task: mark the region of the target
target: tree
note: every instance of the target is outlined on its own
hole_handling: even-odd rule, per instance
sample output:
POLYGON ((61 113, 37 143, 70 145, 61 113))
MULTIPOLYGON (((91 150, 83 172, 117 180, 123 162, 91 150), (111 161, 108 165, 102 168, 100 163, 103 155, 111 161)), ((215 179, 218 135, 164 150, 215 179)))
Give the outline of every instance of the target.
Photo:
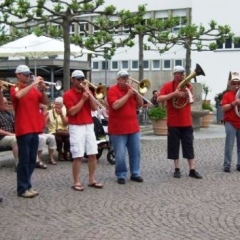
POLYGON ((191 51, 212 51, 216 49, 217 45, 216 41, 223 43, 228 39, 232 39, 234 35, 231 31, 230 26, 226 25, 218 25, 213 19, 209 24, 207 29, 201 24, 198 26, 194 24, 187 22, 186 26, 181 27, 177 33, 175 34, 170 31, 167 31, 163 33, 159 32, 157 35, 152 35, 149 41, 153 43, 157 47, 159 51, 163 51, 159 44, 164 44, 168 43, 169 48, 164 48, 164 51, 168 50, 175 45, 179 45, 183 46, 186 50, 186 66, 185 66, 187 76, 190 72, 191 64, 191 51), (167 36, 167 42, 165 41, 167 36))
MULTIPOLYGON (((64 43, 64 67, 63 65, 64 76, 63 85, 65 90, 70 87, 69 79, 70 65, 70 44, 71 40, 70 33, 70 26, 74 23, 88 22, 92 28, 98 29, 100 31, 95 35, 90 37, 84 41, 83 39, 71 39, 77 42, 77 41, 82 45, 91 46, 89 50, 112 41, 112 45, 119 46, 124 44, 125 40, 117 44, 112 40, 111 36, 106 33, 115 25, 110 22, 110 16, 119 16, 120 20, 129 16, 129 11, 121 11, 117 12, 115 7, 111 5, 103 8, 104 0, 79 0, 61 1, 53 0, 49 1, 45 0, 38 0, 34 3, 28 0, 20 0, 16 2, 13 0, 5 0, 0 6, 2 13, 2 21, 11 26, 21 26, 25 28, 31 25, 31 27, 42 26, 42 29, 38 28, 38 33, 47 29, 50 31, 51 35, 57 35, 62 32, 57 31, 57 26, 61 26, 64 43), (54 25, 49 27, 50 24, 54 25), (85 18, 82 18, 83 14, 85 18), (96 42, 99 45, 95 45, 96 42)), ((113 49, 111 46, 106 49, 106 54, 109 49, 111 50, 110 55, 113 54, 113 49)), ((121 21, 116 24, 121 26, 121 21)))

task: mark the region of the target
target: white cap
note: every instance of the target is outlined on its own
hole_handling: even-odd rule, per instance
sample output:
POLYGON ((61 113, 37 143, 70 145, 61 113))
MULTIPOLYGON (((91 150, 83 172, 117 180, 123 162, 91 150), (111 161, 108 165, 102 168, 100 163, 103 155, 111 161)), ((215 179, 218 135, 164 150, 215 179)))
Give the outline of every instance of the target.
POLYGON ((31 72, 28 66, 24 65, 19 65, 16 70, 15 73, 23 73, 30 74, 31 72))
POLYGON ((239 73, 237 72, 231 72, 231 81, 240 81, 239 73))
POLYGON ((55 103, 63 103, 63 98, 62 97, 58 97, 55 99, 55 103))
POLYGON ((117 74, 118 79, 120 77, 128 77, 129 75, 128 71, 124 70, 120 70, 117 74))
POLYGON ((181 73, 185 72, 185 68, 181 66, 175 66, 173 70, 173 73, 181 73))
POLYGON ((84 73, 80 70, 75 70, 74 72, 73 70, 71 77, 74 78, 85 78, 85 77, 84 73))

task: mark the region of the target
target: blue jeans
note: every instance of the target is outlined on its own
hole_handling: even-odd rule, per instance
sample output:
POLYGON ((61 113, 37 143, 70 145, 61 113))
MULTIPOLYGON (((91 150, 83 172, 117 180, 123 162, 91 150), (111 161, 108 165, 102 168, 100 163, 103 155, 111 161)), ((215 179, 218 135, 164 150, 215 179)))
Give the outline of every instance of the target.
POLYGON ((113 148, 115 156, 116 165, 115 166, 115 175, 119 178, 126 178, 127 173, 126 156, 126 149, 128 150, 129 162, 129 164, 131 176, 135 177, 140 176, 140 134, 138 131, 137 133, 120 135, 110 135, 111 141, 113 148))
POLYGON ((35 167, 37 155, 39 140, 38 134, 32 133, 34 134, 28 134, 17 137, 18 151, 19 161, 17 169, 17 192, 19 195, 23 193, 27 190, 32 187, 31 182, 31 177, 35 167))
POLYGON ((234 145, 235 137, 237 140, 237 167, 240 166, 240 129, 236 129, 230 122, 226 122, 225 124, 225 128, 226 136, 225 143, 224 160, 224 167, 231 167, 232 155, 234 145))

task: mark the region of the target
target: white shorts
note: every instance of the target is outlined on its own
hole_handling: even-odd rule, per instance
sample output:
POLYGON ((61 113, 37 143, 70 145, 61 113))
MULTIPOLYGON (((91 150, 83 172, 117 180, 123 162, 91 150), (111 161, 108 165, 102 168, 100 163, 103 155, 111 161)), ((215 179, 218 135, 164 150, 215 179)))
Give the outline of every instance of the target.
POLYGON ((4 136, 0 141, 0 145, 6 147, 4 146, 9 146, 13 147, 13 145, 17 143, 16 137, 14 136, 4 136))
POLYGON ((56 143, 55 136, 53 134, 49 134, 44 133, 40 134, 39 135, 39 142, 38 151, 43 151, 43 150, 47 143, 49 149, 56 149, 56 143))
POLYGON ((70 143, 70 149, 72 156, 72 158, 79 158, 84 156, 84 152, 88 155, 94 155, 98 153, 98 149, 97 142, 94 130, 94 124, 92 123, 93 124, 77 125, 69 125, 70 143))

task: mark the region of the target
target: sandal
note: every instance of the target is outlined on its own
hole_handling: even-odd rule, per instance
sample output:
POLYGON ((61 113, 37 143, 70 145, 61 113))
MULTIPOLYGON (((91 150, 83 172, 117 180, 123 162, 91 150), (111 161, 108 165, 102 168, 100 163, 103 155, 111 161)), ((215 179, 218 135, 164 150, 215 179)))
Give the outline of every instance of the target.
POLYGON ((83 191, 84 189, 82 185, 73 185, 71 188, 76 191, 83 191))
POLYGON ((93 182, 95 183, 88 184, 88 186, 94 188, 99 189, 103 188, 103 184, 98 182, 93 182))
POLYGON ((42 162, 41 161, 37 161, 35 165, 35 168, 43 169, 47 169, 47 165, 46 165, 42 162))
POLYGON ((53 158, 51 159, 49 159, 49 164, 56 165, 57 163, 53 158))

